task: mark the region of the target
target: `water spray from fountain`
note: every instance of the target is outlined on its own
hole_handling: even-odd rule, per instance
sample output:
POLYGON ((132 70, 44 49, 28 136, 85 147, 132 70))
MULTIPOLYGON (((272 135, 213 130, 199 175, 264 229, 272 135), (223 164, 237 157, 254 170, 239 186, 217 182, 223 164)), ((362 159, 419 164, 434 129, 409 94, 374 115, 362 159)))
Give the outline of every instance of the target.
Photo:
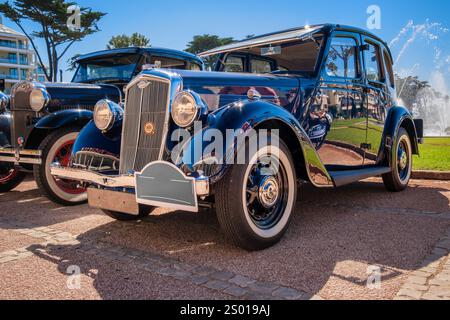
POLYGON ((396 37, 390 42, 390 46, 397 49, 396 67, 398 66, 407 51, 413 44, 418 43, 432 48, 430 51, 432 56, 430 57, 434 64, 428 76, 429 81, 421 81, 415 74, 420 65, 416 64, 407 70, 397 70, 398 84, 398 103, 407 107, 412 111, 415 117, 424 119, 425 131, 425 136, 439 136, 450 135, 450 92, 447 84, 450 67, 450 56, 444 57, 443 50, 439 45, 439 40, 449 33, 449 29, 437 22, 431 22, 427 19, 425 23, 419 24, 409 21, 400 31, 396 37))

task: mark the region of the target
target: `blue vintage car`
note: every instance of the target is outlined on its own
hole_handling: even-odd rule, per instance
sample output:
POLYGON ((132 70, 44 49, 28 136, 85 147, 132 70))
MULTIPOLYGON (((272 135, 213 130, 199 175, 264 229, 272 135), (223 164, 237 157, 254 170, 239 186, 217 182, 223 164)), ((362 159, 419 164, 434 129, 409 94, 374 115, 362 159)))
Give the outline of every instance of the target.
POLYGON ((102 100, 95 107, 94 120, 84 128, 74 145, 71 168, 53 165, 51 171, 55 177, 77 180, 87 188, 90 205, 119 220, 140 219, 157 206, 196 212, 203 206, 215 209, 224 233, 237 245, 248 250, 264 249, 278 242, 287 229, 296 204, 298 180, 307 181, 319 188, 338 187, 371 177, 382 176, 387 189, 398 192, 407 188, 411 175, 413 154, 418 154, 423 128, 422 121, 413 119, 407 108, 397 105, 391 53, 386 43, 367 31, 347 26, 327 24, 293 29, 256 37, 205 52, 201 56, 218 56, 214 72, 168 71, 157 69, 143 71, 126 86, 125 110, 112 101, 102 100))
POLYGON ((43 193, 56 202, 67 205, 78 204, 87 201, 86 189, 79 187, 79 183, 65 179, 54 179, 50 173, 50 164, 56 162, 64 166, 69 164, 73 144, 79 132, 93 118, 93 108, 99 99, 108 99, 116 103, 121 103, 123 99, 123 87, 142 70, 143 66, 176 69, 202 70, 204 66, 201 59, 189 53, 164 48, 124 48, 97 52, 81 56, 76 62, 77 69, 71 83, 41 83, 26 81, 18 83, 12 90, 10 102, 8 96, 1 95, 0 124, 0 192, 6 192, 17 186, 23 179, 27 171, 34 171, 36 182, 43 193))

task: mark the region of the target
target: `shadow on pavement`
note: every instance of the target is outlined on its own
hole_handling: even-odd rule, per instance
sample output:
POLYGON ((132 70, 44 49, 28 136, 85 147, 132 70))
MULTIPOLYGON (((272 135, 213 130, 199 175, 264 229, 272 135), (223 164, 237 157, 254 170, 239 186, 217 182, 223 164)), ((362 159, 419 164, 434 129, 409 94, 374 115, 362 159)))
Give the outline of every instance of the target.
MULTIPOLYGON (((333 299, 358 297, 370 299, 388 299, 393 297, 399 289, 399 279, 409 271, 417 269, 432 250, 434 245, 450 226, 449 213, 449 189, 432 185, 421 187, 412 186, 407 192, 395 194, 385 192, 383 185, 377 182, 362 182, 336 190, 315 189, 307 185, 302 188, 292 223, 286 235, 279 244, 265 251, 251 253, 239 249, 228 243, 221 232, 213 211, 205 211, 195 214, 177 211, 151 216, 138 223, 112 222, 90 230, 77 238, 82 244, 100 241, 109 245, 156 253, 196 265, 207 265, 294 288, 333 299), (383 286, 380 290, 370 290, 366 288, 368 267, 380 267, 383 286)), ((80 265, 82 271, 87 273, 94 268, 99 274, 108 273, 108 277, 116 277, 108 264, 77 255, 77 246, 53 246, 48 253, 52 256, 60 257, 59 261, 80 265)), ((103 298, 118 298, 112 294, 110 289, 96 283, 96 289, 103 298)), ((134 268, 132 263, 120 265, 125 270, 134 268)), ((138 285, 147 286, 151 283, 142 283, 138 285)), ((44 225, 44 219, 36 225, 44 225)), ((118 273, 118 287, 121 280, 118 273)), ((60 272, 66 273, 63 267, 60 272)))

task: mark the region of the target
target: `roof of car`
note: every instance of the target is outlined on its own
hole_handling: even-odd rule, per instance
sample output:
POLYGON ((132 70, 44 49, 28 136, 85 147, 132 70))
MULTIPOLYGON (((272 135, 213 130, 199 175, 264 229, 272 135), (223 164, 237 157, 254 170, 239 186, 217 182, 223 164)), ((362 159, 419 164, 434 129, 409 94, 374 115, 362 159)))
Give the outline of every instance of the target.
POLYGON ((200 57, 204 57, 227 52, 237 51, 252 46, 268 45, 274 42, 278 42, 278 43, 291 41, 305 37, 307 37, 312 34, 320 31, 329 32, 336 30, 354 32, 366 35, 384 44, 387 48, 389 50, 387 43, 377 36, 366 30, 360 28, 337 24, 320 24, 316 25, 299 27, 261 35, 212 49, 199 54, 200 57))
POLYGON ((184 58, 184 59, 195 60, 199 62, 203 61, 197 56, 193 54, 183 51, 165 48, 153 47, 129 47, 127 48, 122 48, 106 50, 99 51, 83 55, 78 58, 76 62, 81 62, 87 60, 116 55, 123 54, 135 54, 147 52, 152 53, 167 54, 184 58))

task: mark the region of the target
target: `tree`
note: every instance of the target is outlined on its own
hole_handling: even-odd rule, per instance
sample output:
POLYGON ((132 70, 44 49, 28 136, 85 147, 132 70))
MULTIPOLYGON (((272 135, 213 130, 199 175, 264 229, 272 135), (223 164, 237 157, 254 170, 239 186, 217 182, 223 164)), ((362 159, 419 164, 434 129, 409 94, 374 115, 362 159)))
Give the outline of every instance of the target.
MULTIPOLYGON (((194 36, 193 40, 189 42, 187 46, 186 51, 194 54, 198 54, 205 51, 235 42, 235 41, 232 37, 224 38, 220 38, 219 36, 215 35, 203 34, 205 35, 198 35, 194 36)), ((212 67, 215 61, 216 61, 216 57, 213 56, 205 58, 206 67, 212 67)))
POLYGON ((150 47, 150 40, 143 35, 136 32, 137 33, 133 33, 131 36, 123 35, 113 36, 109 42, 107 46, 107 49, 123 48, 130 47, 150 47))
POLYGON ((75 71, 77 68, 77 64, 76 62, 81 55, 82 54, 75 54, 73 57, 67 60, 68 65, 69 65, 66 71, 75 71))
POLYGON ((77 6, 75 2, 67 2, 64 0, 15 0, 11 3, 8 1, 4 3, 0 4, 0 13, 2 13, 16 24, 28 38, 36 54, 38 60, 48 80, 53 81, 57 81, 59 63, 61 59, 72 45, 77 42, 94 33, 99 31, 98 23, 105 13, 94 11, 88 7, 79 7, 80 21, 80 25, 75 28, 70 27, 68 22, 71 15, 69 7, 77 6), (45 43, 48 62, 48 69, 43 61, 43 53, 39 52, 35 42, 35 38, 43 39, 45 43), (23 20, 28 20, 36 23, 40 26, 40 30, 28 32, 24 26, 23 20))

